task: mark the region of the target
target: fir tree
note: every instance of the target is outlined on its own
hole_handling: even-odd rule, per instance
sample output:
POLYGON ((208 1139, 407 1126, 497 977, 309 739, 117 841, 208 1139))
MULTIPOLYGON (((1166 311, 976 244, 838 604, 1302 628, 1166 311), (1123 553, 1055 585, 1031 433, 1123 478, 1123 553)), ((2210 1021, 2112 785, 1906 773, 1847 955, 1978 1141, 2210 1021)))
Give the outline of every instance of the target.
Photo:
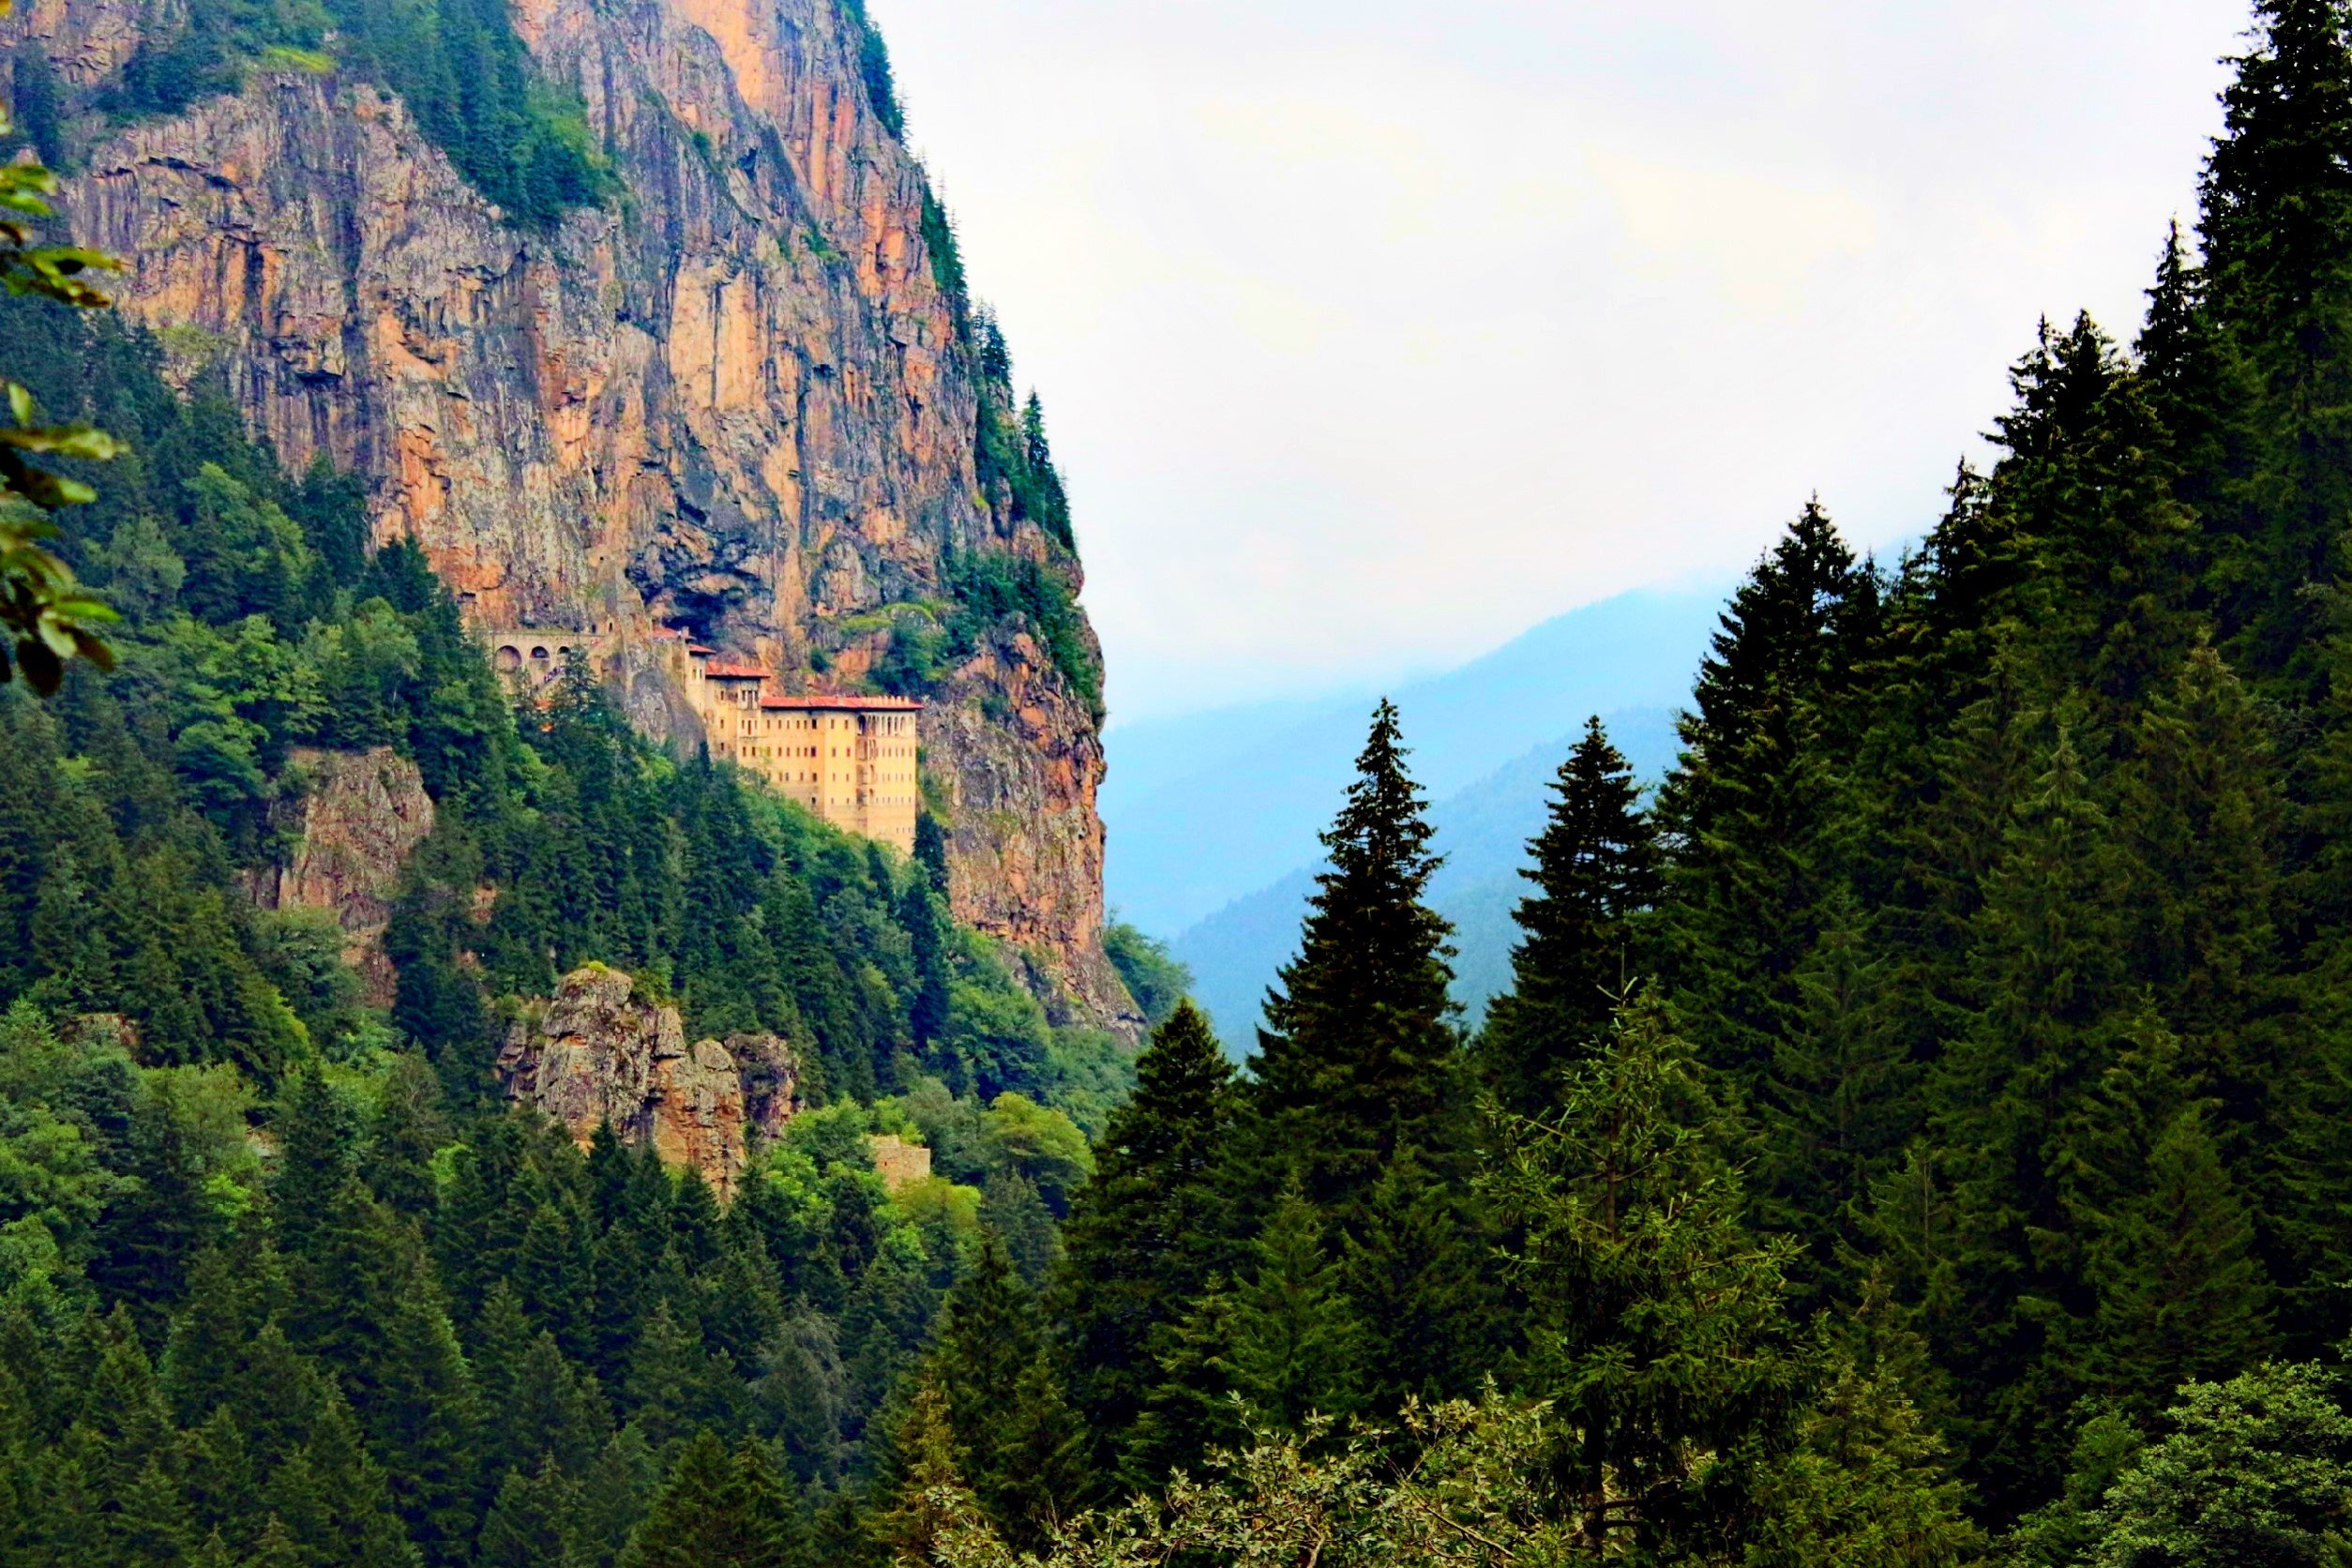
POLYGON ((935 1376, 955 1433, 957 1471, 999 1529, 1028 1544, 1041 1544, 1046 1526, 1066 1507, 1078 1482, 1074 1458, 1078 1431, 1044 1359, 1033 1301, 1013 1268, 1000 1237, 984 1232, 980 1259, 946 1301, 945 1321, 935 1355, 935 1376))
POLYGON ((1344 807, 1322 839, 1331 866, 1318 877, 1300 955, 1281 970, 1279 984, 1268 996, 1247 1108, 1252 1153, 1260 1171, 1298 1168, 1311 1200, 1347 1214, 1400 1149, 1442 1153, 1455 1143, 1457 1037, 1449 1017, 1446 924, 1421 901, 1435 866, 1420 788, 1406 773, 1396 709, 1384 700, 1378 708, 1344 807))
POLYGON ((1488 1077, 1506 1108, 1526 1115, 1545 1105, 1558 1068, 1588 1049, 1605 1031, 1614 1005, 1631 986, 1630 917, 1652 904, 1658 890, 1655 849, 1629 765, 1607 739, 1597 715, 1556 776, 1546 827, 1530 845, 1534 863, 1523 873, 1539 890, 1518 905, 1515 917, 1525 935, 1513 953, 1514 990, 1494 1002, 1480 1046, 1488 1077))
POLYGON ((270 1192, 280 1247, 293 1256, 307 1254, 350 1173, 356 1132, 355 1120, 346 1103, 315 1067, 297 1079, 276 1125, 281 1152, 270 1192))
POLYGON ((1393 1417, 1410 1397, 1430 1404, 1475 1395, 1480 1380, 1499 1363, 1505 1349, 1498 1330, 1502 1317, 1491 1257, 1495 1237, 1472 1196, 1440 1181, 1409 1154, 1392 1163, 1367 1196, 1356 1231, 1343 1239, 1341 1279, 1351 1311, 1361 1329, 1359 1391, 1364 1403, 1381 1418, 1393 1417))
POLYGON ((1156 1033, 1138 1062, 1135 1093, 1114 1114, 1097 1153, 1095 1176, 1077 1192, 1063 1234, 1063 1259, 1050 1299, 1066 1329, 1071 1395, 1098 1441, 1114 1445, 1140 1416, 1159 1349, 1218 1266, 1226 1229, 1216 1176, 1217 1153, 1230 1125, 1233 1071, 1201 1013, 1186 1001, 1156 1033))
POLYGON ((807 1524, 787 1482, 760 1444, 748 1441, 731 1455, 719 1439, 706 1430, 686 1442, 621 1560, 629 1568, 698 1568, 704 1564, 740 1565, 744 1568, 798 1568, 807 1560, 807 1524))
POLYGON ((1293 1186, 1276 1203, 1254 1248, 1253 1267, 1231 1291, 1228 1335, 1218 1364, 1229 1386, 1259 1417, 1291 1430, 1302 1430, 1310 1414, 1344 1415, 1359 1405, 1366 1374, 1363 1328, 1344 1289, 1340 1269, 1327 1257, 1325 1236, 1316 1212, 1293 1186))
POLYGON ((534 1474, 519 1467, 508 1470, 485 1517, 476 1544, 473 1560, 486 1568, 569 1568, 581 1560, 567 1526, 579 1500, 577 1485, 550 1459, 534 1474))
POLYGON ((1500 1214, 1521 1233, 1508 1255, 1510 1275, 1528 1302, 1527 1386, 1558 1409, 1555 1504, 1591 1553, 1664 1552, 1728 1529, 1745 1512, 1736 1466, 1716 1466, 1716 1455, 1768 1453, 1786 1442, 1814 1371, 1810 1353, 1785 1312, 1787 1244, 1755 1239, 1743 1227, 1744 1193, 1711 1141, 1719 1115, 1688 1047, 1671 1033, 1658 1003, 1638 998, 1624 1011, 1603 1052, 1574 1070, 1555 1115, 1515 1123, 1505 1161, 1486 1184, 1500 1214))
POLYGON ((1833 808, 1837 752, 1827 716, 1876 632, 1877 583, 1854 558, 1817 503, 1809 503, 1734 596, 1697 677, 1693 708, 1678 724, 1684 751, 1657 797, 1656 821, 1671 850, 1665 880, 1669 895, 1654 926, 1654 952, 1683 1014, 1693 1020, 1708 1056, 1744 1084, 1761 1071, 1797 1003, 1791 976, 1817 935, 1817 909, 1834 867, 1827 834, 1833 808))
POLYGON ((2338 0, 2257 0, 2255 40, 2223 96, 2225 128, 2206 168, 2201 225, 2209 305, 2252 370, 2258 397, 2250 425, 2260 445, 2254 462, 2269 477, 2224 524, 2213 577, 2223 628, 2240 666, 2261 675, 2290 671, 2299 686, 2310 678, 2311 612, 2302 586, 2332 578, 2335 534, 2352 490, 2352 428, 2345 425, 2352 352, 2344 327, 2352 310, 2352 45, 2338 0))
POLYGON ((891 1439, 890 1462, 879 1488, 882 1503, 869 1526, 873 1542, 898 1562, 928 1560, 933 1548, 951 1529, 978 1516, 977 1501, 964 1484, 957 1460, 957 1442, 947 1397, 937 1378, 927 1373, 918 1380, 891 1439))

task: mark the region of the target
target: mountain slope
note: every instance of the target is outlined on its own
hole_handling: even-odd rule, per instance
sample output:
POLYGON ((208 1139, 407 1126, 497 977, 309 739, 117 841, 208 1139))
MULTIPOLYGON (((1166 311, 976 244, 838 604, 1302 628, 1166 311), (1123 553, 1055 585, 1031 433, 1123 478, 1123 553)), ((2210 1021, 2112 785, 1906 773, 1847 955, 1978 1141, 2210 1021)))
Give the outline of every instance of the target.
POLYGON ((0 22, 12 73, 37 51, 63 92, 64 205, 77 239, 137 260, 120 290, 125 315, 165 331, 178 377, 216 370, 291 472, 322 457, 364 477, 375 539, 415 536, 476 626, 563 627, 596 636, 610 680, 641 725, 690 745, 697 730, 665 668, 666 631, 763 661, 790 687, 860 690, 877 676, 929 699, 923 733, 933 804, 946 822, 957 915, 1038 956, 1056 991, 1079 1011, 1108 1017, 1126 1003, 1100 948, 1099 653, 1074 602, 1082 580, 1041 437, 1023 431, 1001 339, 966 295, 951 231, 901 137, 878 38, 845 0, 528 0, 510 10, 532 99, 577 100, 571 123, 605 178, 605 196, 508 213, 460 171, 493 168, 502 149, 455 138, 476 123, 397 96, 398 58, 349 24, 339 34, 245 19, 195 93, 157 94, 159 63, 203 54, 204 26, 161 0, 54 0, 0 22))

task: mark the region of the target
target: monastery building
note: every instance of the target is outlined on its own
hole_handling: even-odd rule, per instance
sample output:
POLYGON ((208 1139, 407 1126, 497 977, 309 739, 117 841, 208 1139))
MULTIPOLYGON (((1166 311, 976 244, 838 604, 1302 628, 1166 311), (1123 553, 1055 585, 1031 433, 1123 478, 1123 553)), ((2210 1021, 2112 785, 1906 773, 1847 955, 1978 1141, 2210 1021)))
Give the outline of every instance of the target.
MULTIPOLYGON (((711 757, 729 760, 837 827, 885 842, 911 855, 920 804, 917 717, 923 703, 904 698, 831 694, 786 695, 771 690, 772 672, 665 631, 656 636, 685 657, 673 665, 704 728, 711 757)), ((597 665, 607 656, 609 640, 598 626, 585 632, 507 626, 484 630, 496 667, 511 679, 534 688, 552 680, 574 651, 597 665)))
POLYGON ((701 645, 687 646, 687 690, 705 729, 712 757, 732 760, 829 823, 885 842, 911 855, 920 802, 917 716, 923 704, 906 698, 826 694, 785 695, 769 690, 772 674, 761 667, 728 659, 701 645))

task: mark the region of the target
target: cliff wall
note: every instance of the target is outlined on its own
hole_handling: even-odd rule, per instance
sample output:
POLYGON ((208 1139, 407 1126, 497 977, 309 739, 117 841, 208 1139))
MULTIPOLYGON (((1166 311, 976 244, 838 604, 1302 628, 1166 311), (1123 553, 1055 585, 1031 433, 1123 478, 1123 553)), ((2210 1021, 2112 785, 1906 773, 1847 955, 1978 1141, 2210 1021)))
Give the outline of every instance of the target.
POLYGON ((309 907, 331 912, 345 934, 345 955, 362 978, 369 1002, 385 1006, 393 1001, 396 975, 383 945, 400 871, 410 852, 431 833, 436 814, 415 763, 383 746, 356 753, 297 748, 289 759, 295 788, 276 810, 276 824, 293 842, 290 859, 253 888, 258 900, 270 908, 309 907))
MULTIPOLYGON (((691 745, 698 733, 652 633, 670 626, 761 661, 805 690, 852 686, 882 656, 897 616, 953 613, 951 561, 1006 556, 1036 563, 1075 595, 1078 560, 982 482, 974 457, 980 368, 926 243, 924 174, 877 109, 859 71, 862 24, 836 0, 514 0, 515 23, 546 78, 578 91, 622 194, 539 231, 516 224, 469 187, 393 96, 350 71, 253 67, 240 90, 125 127, 81 113, 65 206, 76 238, 132 260, 121 308, 160 332, 181 372, 217 369, 290 468, 322 455, 368 477, 377 538, 415 535, 478 622, 595 629, 613 651, 611 681, 634 716, 655 733, 691 745)), ((989 621, 926 690, 925 767, 948 827, 951 897, 957 917, 1026 950, 1064 1017, 1120 1019, 1128 1003, 1100 948, 1102 831, 1093 802, 1104 766, 1095 707, 1015 617, 989 621)), ((0 27, 0 51, 36 42, 84 109, 152 30, 186 14, 176 0, 23 0, 0 27)))
POLYGON ((562 1124, 582 1147, 608 1123, 628 1145, 653 1147, 667 1163, 699 1168, 722 1200, 731 1199, 752 1139, 774 1141, 799 1108, 800 1054, 788 1043, 772 1034, 743 1034, 687 1043, 677 1007, 641 996, 631 975, 593 964, 562 977, 554 995, 515 1021, 498 1063, 499 1078, 510 1099, 538 1107, 562 1124))

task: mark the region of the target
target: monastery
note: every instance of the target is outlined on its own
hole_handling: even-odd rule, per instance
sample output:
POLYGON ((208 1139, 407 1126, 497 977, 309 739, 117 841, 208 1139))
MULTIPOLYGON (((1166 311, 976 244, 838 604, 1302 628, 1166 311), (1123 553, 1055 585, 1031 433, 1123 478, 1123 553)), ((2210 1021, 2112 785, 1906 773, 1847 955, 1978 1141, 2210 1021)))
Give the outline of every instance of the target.
MULTIPOLYGON (((683 652, 675 670, 704 729, 711 757, 731 761, 831 824, 912 852, 920 798, 918 761, 920 701, 905 698, 832 694, 786 695, 770 689, 774 675, 761 667, 733 659, 673 633, 662 639, 683 652)), ((539 686, 560 672, 565 656, 576 649, 595 663, 606 652, 599 633, 515 628, 485 631, 497 669, 513 678, 539 686)))

